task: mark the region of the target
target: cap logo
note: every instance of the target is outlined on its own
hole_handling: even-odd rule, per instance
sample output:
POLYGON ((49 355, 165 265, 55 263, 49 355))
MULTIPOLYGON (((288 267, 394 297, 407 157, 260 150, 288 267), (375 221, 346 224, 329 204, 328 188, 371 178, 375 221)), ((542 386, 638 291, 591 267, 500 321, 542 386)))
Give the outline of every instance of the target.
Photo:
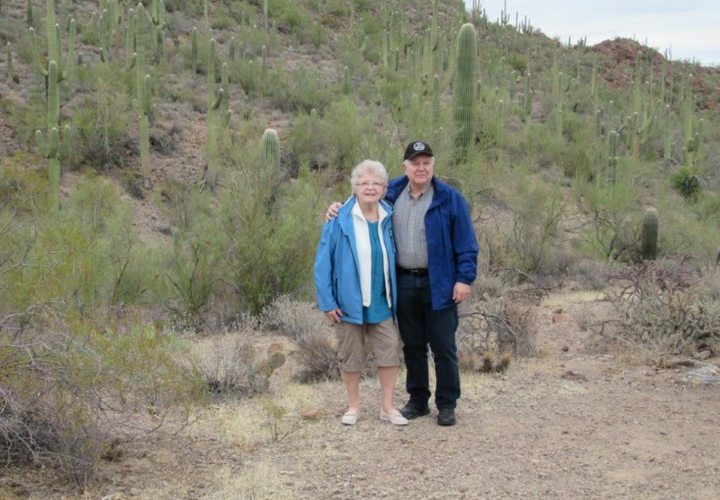
POLYGON ((413 146, 413 149, 416 151, 422 151, 425 149, 425 145, 424 144, 420 142, 416 142, 413 146))

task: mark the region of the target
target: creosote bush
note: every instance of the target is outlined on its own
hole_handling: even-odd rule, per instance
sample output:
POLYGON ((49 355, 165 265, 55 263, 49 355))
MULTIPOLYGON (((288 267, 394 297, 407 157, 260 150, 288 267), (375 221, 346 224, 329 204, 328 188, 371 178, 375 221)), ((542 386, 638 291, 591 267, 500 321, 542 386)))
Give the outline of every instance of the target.
POLYGON ((265 324, 285 335, 291 340, 298 350, 298 358, 300 369, 297 378, 302 382, 312 382, 322 380, 336 380, 340 378, 340 373, 336 350, 335 342, 326 319, 312 304, 296 300, 286 296, 276 299, 265 311, 263 315, 265 324))
POLYGON ((621 338, 653 349, 657 355, 680 354, 691 355, 699 351, 708 350, 714 354, 720 354, 720 305, 714 293, 707 293, 708 281, 702 282, 699 270, 680 265, 671 261, 660 260, 622 269, 613 276, 611 282, 614 286, 607 294, 617 314, 621 338))

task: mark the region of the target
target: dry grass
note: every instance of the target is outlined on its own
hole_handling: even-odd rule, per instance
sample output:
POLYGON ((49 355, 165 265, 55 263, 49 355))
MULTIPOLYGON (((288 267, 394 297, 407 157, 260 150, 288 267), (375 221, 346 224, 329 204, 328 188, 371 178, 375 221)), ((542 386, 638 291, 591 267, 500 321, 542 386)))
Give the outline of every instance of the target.
POLYGON ((216 484, 222 484, 221 488, 204 498, 208 500, 290 500, 296 498, 296 492, 282 480, 277 470, 270 464, 262 462, 248 465, 240 474, 228 468, 220 470, 217 475, 216 484))
POLYGON ((300 428, 302 412, 315 406, 315 395, 312 387, 293 384, 289 384, 276 394, 258 398, 217 405, 206 410, 199 414, 195 425, 189 429, 190 437, 197 439, 213 438, 229 445, 250 452, 274 441, 285 439, 300 428))

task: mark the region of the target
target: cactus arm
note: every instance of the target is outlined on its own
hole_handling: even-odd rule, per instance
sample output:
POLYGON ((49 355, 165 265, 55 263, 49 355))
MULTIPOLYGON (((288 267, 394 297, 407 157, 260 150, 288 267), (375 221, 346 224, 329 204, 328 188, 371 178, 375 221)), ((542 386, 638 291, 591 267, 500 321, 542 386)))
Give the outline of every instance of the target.
POLYGON ((198 32, 195 26, 192 31, 191 46, 191 62, 193 76, 197 74, 198 49, 198 32))
POLYGON ((38 145, 38 149, 41 155, 47 158, 48 156, 48 148, 43 134, 41 130, 37 130, 36 133, 36 140, 38 145))
POLYGON ((59 145, 58 154, 61 159, 64 159, 68 157, 70 152, 70 141, 71 129, 67 124, 63 129, 63 138, 59 145))
POLYGON ((224 117, 229 111, 229 68, 227 63, 223 63, 221 70, 221 90, 222 94, 221 103, 221 113, 224 117))
POLYGON ((43 66, 38 48, 37 38, 35 32, 34 28, 30 27, 29 31, 31 43, 31 47, 33 58, 33 62, 37 71, 41 76, 46 77, 48 76, 47 68, 43 66))

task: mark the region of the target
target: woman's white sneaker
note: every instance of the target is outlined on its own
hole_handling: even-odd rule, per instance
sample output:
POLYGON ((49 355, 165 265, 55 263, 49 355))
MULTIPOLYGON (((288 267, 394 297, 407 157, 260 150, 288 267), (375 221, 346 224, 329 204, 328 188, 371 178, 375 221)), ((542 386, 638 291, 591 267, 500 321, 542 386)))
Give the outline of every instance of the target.
POLYGON ((408 425, 408 420, 404 417, 402 415, 397 409, 393 409, 392 412, 388 413, 384 412, 381 408, 380 413, 380 421, 386 421, 398 426, 403 426, 408 425))

